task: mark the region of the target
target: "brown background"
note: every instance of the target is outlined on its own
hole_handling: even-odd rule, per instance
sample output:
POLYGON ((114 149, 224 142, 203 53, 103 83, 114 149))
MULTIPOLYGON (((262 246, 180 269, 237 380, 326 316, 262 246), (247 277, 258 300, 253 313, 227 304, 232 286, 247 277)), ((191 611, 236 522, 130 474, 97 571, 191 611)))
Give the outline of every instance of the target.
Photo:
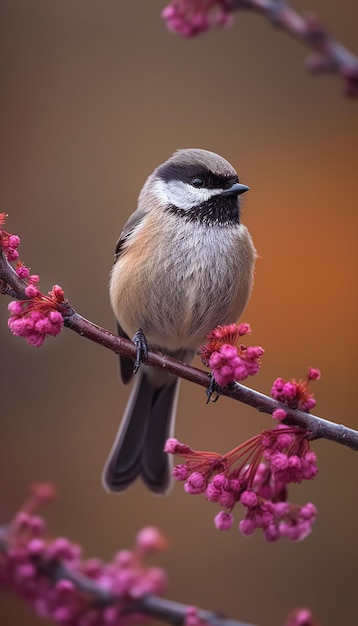
MULTIPOLYGON (((357 102, 341 98, 338 78, 309 76, 302 67, 306 51, 300 43, 271 27, 262 17, 243 12, 237 14, 233 28, 186 41, 167 33, 159 15, 164 3, 156 0, 5 0, 0 2, 1 122, 1 209, 9 212, 8 229, 22 237, 21 258, 40 276, 43 291, 60 282, 77 311, 107 328, 115 329, 106 289, 114 244, 126 218, 135 208, 137 195, 147 175, 178 147, 204 147, 221 153, 237 167, 241 180, 252 188, 245 197, 244 220, 254 237, 259 254, 254 293, 243 319, 252 323, 254 342, 266 348, 262 371, 250 384, 267 393, 275 376, 305 376, 308 365, 322 368, 322 381, 315 384, 319 415, 357 428, 357 193, 358 189, 357 102)), ((218 509, 203 499, 187 497, 179 483, 164 500, 150 496, 139 483, 121 498, 103 493, 100 473, 129 392, 118 384, 116 357, 67 330, 38 350, 11 336, 7 328, 6 298, 0 299, 1 332, 0 516, 7 521, 24 499, 29 481, 45 479, 57 483, 60 497, 46 512, 51 532, 81 542, 86 556, 109 558, 120 547, 129 547, 137 530, 148 523, 160 526, 171 539, 170 550, 157 560, 166 566, 170 581, 168 597, 221 612, 263 626, 279 626, 290 609, 303 604, 313 608, 326 626, 357 623, 357 456, 350 450, 323 440, 313 445, 319 456, 319 475, 315 481, 292 490, 292 498, 301 503, 310 500, 318 504, 319 514, 314 533, 303 543, 267 544, 259 534, 247 540, 236 531, 218 533, 211 522, 218 509)), ((203 390, 183 383, 176 434, 194 447, 224 452, 271 423, 270 419, 227 399, 206 407, 203 390)), ((357 53, 357 2, 313 0, 294 4, 317 11, 331 31, 357 53)), ((1 597, 0 622, 9 626, 41 624, 18 598, 1 597)))

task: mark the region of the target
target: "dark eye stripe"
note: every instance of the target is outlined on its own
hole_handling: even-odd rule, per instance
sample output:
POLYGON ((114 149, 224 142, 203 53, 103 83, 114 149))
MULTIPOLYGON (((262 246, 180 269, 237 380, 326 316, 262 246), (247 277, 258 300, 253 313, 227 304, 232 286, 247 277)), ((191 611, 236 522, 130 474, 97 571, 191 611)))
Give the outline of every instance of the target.
POLYGON ((229 177, 216 175, 211 173, 205 178, 205 187, 209 189, 225 189, 230 187, 236 182, 238 182, 238 177, 236 176, 229 177))
POLYGON ((191 184, 195 178, 201 178, 205 181, 203 187, 210 189, 224 189, 229 187, 234 183, 239 181, 237 175, 228 176, 218 175, 211 172, 206 168, 195 165, 179 165, 172 163, 165 163, 157 169, 156 175, 164 181, 179 180, 186 183, 191 184))

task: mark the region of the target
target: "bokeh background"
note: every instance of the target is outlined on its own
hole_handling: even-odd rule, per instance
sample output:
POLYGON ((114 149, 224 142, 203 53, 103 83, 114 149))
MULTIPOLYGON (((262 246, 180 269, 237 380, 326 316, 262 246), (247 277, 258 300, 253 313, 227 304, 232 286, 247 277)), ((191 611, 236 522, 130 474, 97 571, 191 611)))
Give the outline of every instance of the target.
MULTIPOLYGON (((245 197, 244 216, 259 252, 254 293, 242 320, 251 322, 253 343, 266 347, 261 374, 248 383, 268 394, 274 377, 305 377, 308 366, 320 367, 323 379, 315 384, 318 415, 357 428, 357 275, 358 103, 342 98, 338 77, 313 77, 304 71, 305 47, 257 15, 240 11, 231 30, 219 30, 188 41, 169 34, 159 16, 165 2, 157 0, 4 0, 0 1, 1 127, 1 210, 8 213, 7 229, 21 236, 21 257, 40 277, 43 291, 61 283, 74 307, 86 317, 114 331, 115 325, 108 301, 107 284, 115 241, 134 206, 145 177, 178 147, 201 147, 220 152, 238 168, 240 179, 252 188, 245 197)), ((1 345, 0 514, 2 523, 9 519, 25 499, 29 483, 40 480, 55 481, 60 496, 46 511, 50 532, 82 543, 85 555, 109 559, 118 548, 131 546, 136 532, 145 525, 157 524, 170 539, 170 549, 156 560, 167 569, 170 583, 167 596, 263 626, 280 626, 292 607, 311 606, 324 625, 356 625, 358 522, 357 489, 357 456, 351 450, 324 440, 313 444, 319 456, 319 474, 315 481, 292 490, 292 498, 299 502, 314 501, 320 510, 313 534, 302 543, 267 544, 259 534, 245 539, 235 530, 218 534, 211 521, 218 509, 203 498, 186 496, 178 482, 169 498, 154 498, 138 483, 122 497, 104 493, 99 478, 129 392, 118 383, 116 356, 67 330, 38 350, 11 336, 7 326, 7 298, 0 298, 1 345)), ((271 423, 270 418, 225 398, 206 407, 203 389, 182 383, 176 436, 194 447, 224 452, 271 423)), ((295 8, 317 11, 330 31, 357 54, 358 10, 355 0, 295 2, 295 8)), ((44 623, 16 597, 0 596, 0 624, 36 626, 44 623)))

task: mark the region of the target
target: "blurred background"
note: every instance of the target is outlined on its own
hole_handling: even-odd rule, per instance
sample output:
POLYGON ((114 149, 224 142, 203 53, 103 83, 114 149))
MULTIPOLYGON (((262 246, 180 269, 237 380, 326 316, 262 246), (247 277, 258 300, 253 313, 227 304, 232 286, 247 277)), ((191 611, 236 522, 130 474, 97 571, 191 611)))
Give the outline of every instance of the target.
MULTIPOLYGON (((339 77, 313 77, 304 70, 306 47, 270 25, 263 17, 242 11, 236 14, 234 26, 187 41, 168 33, 160 17, 164 0, 1 0, 0 5, 1 101, 0 105, 1 165, 0 210, 8 212, 7 229, 21 236, 20 258, 40 277, 43 292, 59 282, 74 307, 86 317, 111 330, 116 328, 106 292, 115 242, 147 176, 178 147, 199 147, 216 151, 231 161, 250 190, 244 199, 243 220, 253 235, 259 255, 254 292, 242 321, 249 321, 253 329, 252 342, 266 348, 261 373, 247 383, 267 394, 275 377, 305 377, 308 366, 321 368, 322 380, 313 384, 318 415, 357 428, 357 281, 358 103, 342 97, 339 77)), ((312 500, 320 510, 313 534, 302 543, 267 544, 259 534, 244 539, 235 528, 227 533, 216 532, 212 520, 219 508, 200 497, 187 496, 178 482, 168 498, 153 498, 139 482, 122 497, 103 492, 100 475, 130 391, 119 382, 115 355, 67 330, 38 349, 11 335, 7 327, 7 298, 0 298, 1 399, 0 442, 0 522, 8 521, 26 497, 29 482, 51 480, 58 486, 58 498, 45 512, 51 533, 68 537, 82 544, 85 555, 110 559, 117 549, 131 546, 136 532, 146 524, 158 525, 170 539, 170 549, 155 560, 169 572, 168 597, 263 626, 281 626, 288 611, 298 606, 310 606, 325 626, 356 624, 358 553, 357 455, 349 449, 324 440, 313 445, 319 457, 319 476, 313 481, 292 490, 291 497, 301 504, 312 500)), ((177 422, 177 437, 195 448, 225 452, 272 423, 271 418, 225 398, 206 407, 204 389, 183 382, 177 422)), ((329 1, 294 2, 295 8, 316 11, 334 35, 357 54, 358 8, 354 0, 329 1)), ((1 596, 0 622, 10 626, 44 624, 16 597, 1 596)))

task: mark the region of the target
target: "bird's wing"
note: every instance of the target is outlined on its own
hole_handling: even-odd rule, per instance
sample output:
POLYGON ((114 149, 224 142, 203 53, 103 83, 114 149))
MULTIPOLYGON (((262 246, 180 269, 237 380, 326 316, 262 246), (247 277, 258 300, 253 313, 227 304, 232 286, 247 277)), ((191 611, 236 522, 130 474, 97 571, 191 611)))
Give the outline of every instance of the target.
POLYGON ((133 213, 132 213, 125 224, 122 232, 117 242, 115 247, 114 262, 115 264, 118 259, 125 251, 124 244, 133 231, 142 221, 146 214, 146 211, 138 209, 133 213))
MULTIPOLYGON (((145 215, 145 211, 137 209, 128 219, 118 240, 115 247, 114 265, 122 255, 125 254, 125 247, 124 245, 126 241, 135 228, 140 224, 145 215)), ((120 372, 121 378, 124 384, 127 384, 131 379, 133 375, 133 361, 127 357, 119 356, 120 372)), ((128 335, 126 334, 117 321, 117 329, 118 335, 129 339, 128 335)))

